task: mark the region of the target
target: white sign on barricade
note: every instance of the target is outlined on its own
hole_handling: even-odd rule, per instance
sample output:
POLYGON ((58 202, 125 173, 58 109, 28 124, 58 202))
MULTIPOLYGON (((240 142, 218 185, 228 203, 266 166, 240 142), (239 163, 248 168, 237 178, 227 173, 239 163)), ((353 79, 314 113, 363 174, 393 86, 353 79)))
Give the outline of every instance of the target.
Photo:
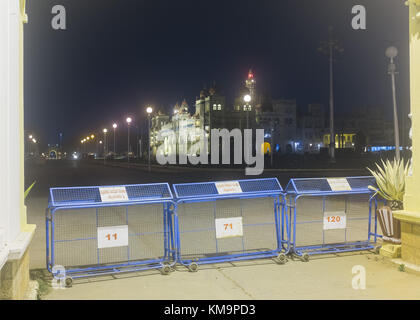
POLYGON ((215 219, 216 233, 216 238, 219 239, 225 238, 238 237, 243 236, 243 232, 242 217, 237 217, 235 218, 227 218, 215 219))
POLYGON ((219 194, 229 194, 242 193, 242 190, 240 185, 238 181, 229 181, 225 182, 216 182, 215 185, 217 189, 219 194))
POLYGON ((125 187, 100 187, 99 190, 102 202, 120 202, 129 201, 128 196, 125 187))
POLYGON ((339 212, 324 212, 323 226, 323 230, 344 229, 346 229, 346 213, 341 211, 339 212))
POLYGON ((350 191, 352 190, 346 178, 327 178, 327 180, 332 191, 350 191))
POLYGON ((99 227, 97 229, 98 248, 104 248, 117 247, 128 246, 128 225, 123 225, 119 226, 99 227))

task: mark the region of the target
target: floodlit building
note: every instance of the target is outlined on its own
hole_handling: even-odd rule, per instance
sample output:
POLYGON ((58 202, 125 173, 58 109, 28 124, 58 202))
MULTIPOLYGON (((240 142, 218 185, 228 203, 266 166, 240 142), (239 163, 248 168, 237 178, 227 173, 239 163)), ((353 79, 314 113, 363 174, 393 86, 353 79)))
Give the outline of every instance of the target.
POLYGON ((183 154, 199 154, 202 147, 201 139, 204 132, 207 142, 207 150, 209 154, 211 147, 211 129, 226 129, 230 131, 237 128, 241 130, 250 129, 264 129, 265 141, 268 149, 278 153, 290 153, 296 151, 295 143, 297 119, 296 110, 296 100, 280 99, 272 99, 269 95, 259 94, 256 86, 257 82, 254 73, 250 70, 237 97, 234 101, 233 107, 228 108, 225 97, 215 84, 209 89, 203 89, 195 102, 195 113, 191 114, 187 103, 185 99, 181 105, 176 104, 171 117, 159 111, 152 119, 151 132, 151 145, 154 156, 163 143, 164 155, 179 154, 181 150, 183 154), (246 95, 250 95, 250 100, 244 99, 246 95))

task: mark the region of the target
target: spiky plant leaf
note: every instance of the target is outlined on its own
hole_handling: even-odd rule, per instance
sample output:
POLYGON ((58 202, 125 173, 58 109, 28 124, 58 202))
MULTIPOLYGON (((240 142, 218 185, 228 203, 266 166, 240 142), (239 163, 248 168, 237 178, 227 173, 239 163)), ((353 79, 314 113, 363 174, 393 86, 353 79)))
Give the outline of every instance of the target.
POLYGON ((36 182, 35 180, 27 190, 25 190, 24 194, 24 198, 26 198, 30 192, 32 188, 33 188, 36 183, 36 182))
POLYGON ((398 161, 395 158, 392 162, 388 160, 384 161, 381 158, 381 165, 376 163, 377 170, 373 170, 369 168, 367 168, 372 175, 376 179, 377 188, 373 186, 369 186, 369 190, 375 191, 375 195, 379 194, 383 198, 389 201, 395 201, 401 203, 403 200, 405 189, 405 178, 409 171, 409 160, 405 164, 403 158, 398 161))

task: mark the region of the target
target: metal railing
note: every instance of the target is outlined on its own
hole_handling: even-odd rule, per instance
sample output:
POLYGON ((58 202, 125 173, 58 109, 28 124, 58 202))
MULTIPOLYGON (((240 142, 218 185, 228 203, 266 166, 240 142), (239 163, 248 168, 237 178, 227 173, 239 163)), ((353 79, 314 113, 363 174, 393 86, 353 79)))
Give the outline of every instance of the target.
POLYGON ((176 206, 169 185, 165 183, 153 184, 89 187, 51 188, 49 205, 46 211, 46 234, 47 268, 56 277, 65 277, 67 281, 82 277, 151 269, 160 269, 165 275, 171 271, 171 267, 175 262, 174 231, 177 226, 173 224, 176 206))
POLYGON ((307 178, 291 179, 286 188, 286 209, 283 214, 292 222, 292 232, 289 236, 291 240, 292 252, 307 262, 309 255, 366 250, 374 249, 378 236, 376 210, 378 206, 378 200, 373 197, 373 192, 367 187, 376 185, 375 179, 371 177, 349 177, 345 178, 307 178))
POLYGON ((284 263, 290 246, 288 240, 283 239, 282 235, 288 235, 284 230, 290 228, 290 224, 285 224, 281 222, 284 200, 283 191, 277 179, 263 179, 177 184, 173 185, 177 201, 177 218, 179 219, 177 237, 177 252, 178 262, 188 267, 192 271, 197 270, 199 264, 214 263, 230 261, 274 257, 278 257, 280 263, 284 263))

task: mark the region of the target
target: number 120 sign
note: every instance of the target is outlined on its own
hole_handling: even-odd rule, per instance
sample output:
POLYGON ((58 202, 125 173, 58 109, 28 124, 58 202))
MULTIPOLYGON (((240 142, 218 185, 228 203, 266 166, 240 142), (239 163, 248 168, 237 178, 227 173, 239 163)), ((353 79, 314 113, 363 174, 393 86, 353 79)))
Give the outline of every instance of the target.
POLYGON ((345 212, 325 212, 324 215, 323 229, 325 230, 340 229, 346 229, 346 216, 345 212))
POLYGON ((243 234, 242 217, 238 217, 234 218, 229 218, 215 219, 216 235, 217 239, 243 236, 243 234))

